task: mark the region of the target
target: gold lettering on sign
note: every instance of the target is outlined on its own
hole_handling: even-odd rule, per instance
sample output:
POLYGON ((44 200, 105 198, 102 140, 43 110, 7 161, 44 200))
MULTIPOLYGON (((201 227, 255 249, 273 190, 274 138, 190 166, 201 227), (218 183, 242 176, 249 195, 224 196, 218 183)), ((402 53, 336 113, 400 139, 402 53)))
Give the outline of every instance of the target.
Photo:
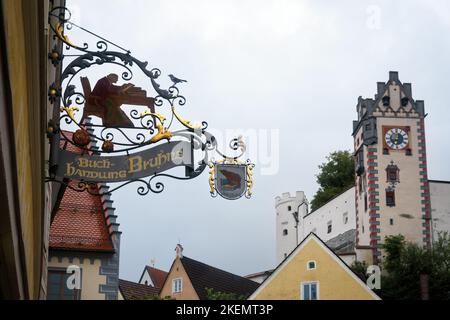
POLYGON ((78 166, 81 168, 101 169, 109 169, 111 166, 111 164, 109 160, 108 159, 98 160, 92 160, 80 157, 78 159, 78 166))
POLYGON ((183 149, 166 152, 162 150, 153 157, 146 159, 139 155, 129 156, 127 160, 127 169, 110 171, 115 164, 108 159, 92 159, 81 156, 76 158, 76 161, 66 163, 65 177, 74 177, 75 179, 108 180, 114 181, 119 179, 123 180, 127 178, 129 174, 139 173, 151 169, 159 169, 169 163, 173 163, 175 166, 180 164, 183 159, 183 149))
POLYGON ((128 159, 129 165, 129 169, 128 171, 129 173, 133 173, 142 171, 142 157, 140 156, 133 156, 128 159))
POLYGON ((127 177, 127 170, 113 171, 93 171, 81 169, 74 166, 72 162, 66 164, 66 172, 65 176, 70 177, 75 176, 79 178, 97 179, 106 180, 112 180, 123 179, 127 177))

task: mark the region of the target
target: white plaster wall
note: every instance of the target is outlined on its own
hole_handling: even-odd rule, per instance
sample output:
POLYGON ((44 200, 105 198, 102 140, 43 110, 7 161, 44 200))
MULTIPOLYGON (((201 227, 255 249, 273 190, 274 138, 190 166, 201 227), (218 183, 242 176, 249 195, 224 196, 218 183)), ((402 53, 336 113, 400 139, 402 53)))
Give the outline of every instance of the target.
POLYGON ((147 281, 147 285, 150 286, 154 286, 154 285, 151 278, 149 274, 146 269, 143 275, 142 279, 141 279, 140 283, 145 285, 146 284, 145 282, 147 281))
POLYGON ((277 264, 284 260, 285 256, 289 255, 301 240, 301 235, 299 234, 297 238, 296 222, 293 213, 299 210, 299 217, 300 223, 303 216, 307 214, 308 205, 305 196, 303 191, 297 191, 295 195, 291 197, 290 193, 283 193, 281 197, 276 197, 275 201, 276 217, 276 248, 277 264), (288 230, 288 235, 283 235, 283 230, 288 230), (306 201, 304 205, 299 206, 304 201, 306 201))
POLYGON ((422 245, 423 243, 423 226, 421 198, 421 189, 419 161, 419 150, 417 132, 417 123, 420 119, 416 118, 410 119, 380 117, 377 120, 377 126, 379 139, 378 150, 378 178, 379 192, 380 234, 379 244, 384 243, 385 236, 400 234, 404 235, 406 240, 422 245), (404 150, 396 151, 391 149, 388 156, 383 154, 383 126, 409 126, 410 130, 409 137, 412 156, 406 156, 404 150), (390 207, 386 205, 386 196, 385 189, 391 185, 387 181, 385 170, 392 160, 400 169, 399 176, 400 181, 395 188, 395 207, 390 207), (393 225, 390 224, 390 219, 393 219, 393 225))
POLYGON ((450 182, 430 181, 429 183, 431 200, 432 216, 433 241, 437 241, 439 232, 450 232, 450 182))
POLYGON ((356 260, 356 255, 339 255, 339 256, 347 265, 347 266, 351 267, 356 260))
POLYGON ((307 215, 299 228, 302 229, 303 237, 306 237, 309 233, 313 232, 324 241, 327 241, 343 233, 352 229, 356 229, 355 195, 355 188, 353 187, 346 191, 315 211, 307 215), (332 224, 332 232, 328 234, 327 225, 330 220, 332 224), (347 213, 348 220, 346 224, 343 219, 344 213, 347 213))

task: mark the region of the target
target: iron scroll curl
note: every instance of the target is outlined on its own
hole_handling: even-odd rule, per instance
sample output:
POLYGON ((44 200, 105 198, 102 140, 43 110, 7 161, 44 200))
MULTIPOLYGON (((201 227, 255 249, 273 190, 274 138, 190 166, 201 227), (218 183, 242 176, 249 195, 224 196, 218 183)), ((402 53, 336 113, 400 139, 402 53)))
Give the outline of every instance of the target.
MULTIPOLYGON (((52 147, 62 145, 66 148, 78 150, 82 157, 87 157, 92 155, 110 157, 136 154, 144 150, 162 145, 164 141, 169 142, 185 141, 191 143, 192 153, 201 151, 202 157, 187 169, 184 175, 176 175, 163 172, 158 172, 144 178, 140 177, 128 180, 102 193, 95 182, 82 179, 76 182, 64 177, 52 175, 45 180, 62 184, 75 191, 97 194, 109 194, 131 184, 137 184, 137 193, 143 196, 151 193, 160 194, 166 189, 161 179, 190 180, 202 174, 211 165, 210 154, 216 152, 222 157, 224 163, 238 163, 238 159, 246 152, 246 146, 241 137, 232 140, 229 146, 234 151, 240 150, 239 156, 229 157, 218 150, 216 138, 208 131, 208 124, 205 120, 198 124, 194 124, 182 116, 178 109, 184 107, 187 103, 175 81, 167 88, 161 87, 160 78, 163 73, 159 68, 150 66, 149 62, 140 60, 133 56, 130 51, 71 21, 72 14, 67 7, 54 7, 49 14, 49 24, 55 39, 59 40, 65 50, 59 50, 56 46, 48 56, 55 67, 61 64, 65 66, 61 74, 49 88, 49 101, 59 108, 61 112, 60 116, 49 123, 48 134, 50 141, 57 140, 62 143, 52 143, 52 147), (120 78, 127 82, 133 80, 137 71, 147 79, 144 99, 149 102, 145 110, 133 108, 126 116, 132 125, 105 125, 105 117, 101 125, 92 123, 86 115, 87 104, 104 107, 104 100, 93 100, 83 82, 83 77, 90 68, 98 68, 106 66, 112 66, 120 69, 120 78), (93 45, 86 42, 78 43, 69 37, 68 33, 75 28, 81 30, 96 39, 93 45), (76 130, 73 134, 68 134, 62 128, 70 126, 76 130), (79 78, 82 83, 81 89, 76 83, 79 78), (147 96, 147 89, 152 91, 151 97, 147 96), (79 117, 80 109, 84 113, 79 117), (161 109, 167 113, 161 114, 161 109)), ((252 172, 254 165, 247 161, 247 168, 247 196, 251 197, 252 172)), ((51 171, 56 172, 57 164, 51 171)), ((129 84, 128 89, 135 85, 129 84)))

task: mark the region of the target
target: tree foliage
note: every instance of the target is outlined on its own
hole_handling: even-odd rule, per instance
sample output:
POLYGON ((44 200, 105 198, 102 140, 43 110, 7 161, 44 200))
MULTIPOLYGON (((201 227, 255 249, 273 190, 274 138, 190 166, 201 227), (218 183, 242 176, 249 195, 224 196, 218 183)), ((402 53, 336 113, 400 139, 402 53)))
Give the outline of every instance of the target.
POLYGON ((352 265, 350 267, 355 274, 364 282, 366 282, 368 277, 367 274, 368 265, 367 264, 365 261, 361 262, 362 261, 354 261, 352 265))
POLYGON ((176 300, 170 296, 161 297, 158 295, 145 295, 147 296, 140 297, 134 296, 130 297, 130 300, 176 300))
POLYGON ((317 176, 317 182, 320 186, 311 203, 311 209, 315 210, 330 200, 337 195, 354 185, 354 172, 355 168, 352 154, 348 151, 336 151, 327 156, 327 161, 319 166, 319 173, 317 176))
POLYGON ((226 293, 218 291, 213 290, 215 289, 210 288, 206 288, 208 301, 209 300, 245 300, 245 296, 236 294, 237 293, 226 293))
POLYGON ((408 300, 417 300, 421 299, 421 291, 420 280, 421 274, 425 274, 429 276, 429 293, 430 299, 446 300, 450 298, 450 236, 446 233, 441 233, 439 237, 438 241, 434 243, 432 249, 425 249, 415 244, 406 242, 403 236, 399 235, 386 237, 383 247, 385 254, 383 265, 383 272, 380 295, 383 299, 408 300))

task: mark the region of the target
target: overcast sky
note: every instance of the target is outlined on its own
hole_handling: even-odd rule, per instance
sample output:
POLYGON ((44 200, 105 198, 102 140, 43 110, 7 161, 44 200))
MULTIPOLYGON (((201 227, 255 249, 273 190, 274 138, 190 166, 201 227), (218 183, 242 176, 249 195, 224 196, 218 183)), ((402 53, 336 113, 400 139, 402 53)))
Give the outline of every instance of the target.
MULTIPOLYGON (((169 84, 167 75, 171 73, 189 82, 180 86, 188 101, 180 112, 189 120, 206 120, 223 145, 228 131, 253 136, 249 154, 256 164, 253 198, 230 201, 210 197, 207 172, 193 181, 164 180, 166 190, 161 194, 137 195, 136 186, 131 185, 112 194, 122 233, 120 275, 124 279, 137 281, 145 265, 155 258, 156 267, 168 270, 175 255, 174 249, 179 240, 185 249, 185 255, 231 272, 243 275, 275 267, 275 221, 274 198, 284 192, 303 190, 310 200, 318 187, 315 180, 319 165, 331 151, 352 149, 351 131, 358 96, 374 97, 377 81, 388 81, 388 71, 399 71, 400 81, 413 83, 413 99, 425 100, 429 175, 431 179, 450 180, 449 156, 450 120, 449 92, 450 62, 450 6, 448 1, 405 0, 401 1, 274 1, 252 0, 224 1, 67 0, 77 23, 131 50, 134 56, 162 70, 163 87, 169 84)), ((132 82, 143 87, 149 82, 137 74, 132 82)), ((81 34, 74 32, 74 42, 85 42, 81 34)), ((103 76, 110 72, 104 68, 96 74, 103 76)))

